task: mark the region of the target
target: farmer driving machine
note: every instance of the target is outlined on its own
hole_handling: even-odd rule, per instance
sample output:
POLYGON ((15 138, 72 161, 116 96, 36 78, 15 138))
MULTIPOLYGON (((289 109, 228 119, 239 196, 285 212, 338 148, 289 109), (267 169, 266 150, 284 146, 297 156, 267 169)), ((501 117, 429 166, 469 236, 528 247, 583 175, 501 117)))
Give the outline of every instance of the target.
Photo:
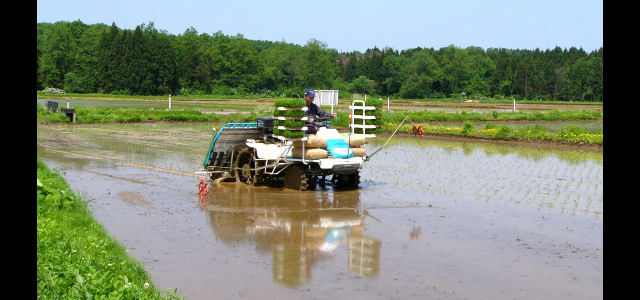
MULTIPOLYGON (((316 134, 306 134, 306 127, 288 128, 277 124, 298 124, 285 121, 291 120, 304 123, 307 117, 292 117, 258 117, 255 123, 229 123, 214 130, 213 139, 201 171, 196 173, 205 174, 215 181, 232 181, 241 182, 251 185, 264 184, 280 186, 302 191, 315 188, 316 184, 325 185, 326 176, 331 176, 330 180, 334 187, 351 189, 357 188, 360 181, 359 171, 367 157, 363 147, 366 142, 364 134, 340 134, 336 129, 330 128, 331 119, 317 118, 314 123, 318 129, 316 134), (287 132, 296 132, 301 137, 287 137, 278 135, 287 132)), ((279 106, 276 111, 288 110, 279 106)), ((305 111, 306 107, 295 109, 305 111)))

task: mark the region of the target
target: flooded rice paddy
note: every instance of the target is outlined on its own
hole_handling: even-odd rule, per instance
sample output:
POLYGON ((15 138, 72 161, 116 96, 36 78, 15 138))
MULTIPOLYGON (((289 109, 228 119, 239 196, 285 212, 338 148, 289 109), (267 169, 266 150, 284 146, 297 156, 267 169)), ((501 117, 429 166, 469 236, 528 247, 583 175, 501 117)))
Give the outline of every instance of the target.
MULTIPOLYGON (((360 189, 353 191, 335 190, 330 186, 307 192, 231 183, 212 184, 206 197, 198 197, 197 188, 200 178, 194 174, 201 166, 209 146, 213 124, 139 124, 38 126, 38 153, 50 168, 61 168, 72 189, 85 195, 94 216, 149 272, 157 288, 164 290, 169 287, 188 299, 264 298, 299 299, 351 298, 358 299, 427 299, 442 298, 519 299, 526 298, 598 299, 603 297, 603 153, 564 151, 475 143, 450 142, 409 137, 394 137, 385 148, 366 162, 362 171, 360 189)), ((375 138, 366 145, 370 154, 382 146, 387 138, 375 138)))

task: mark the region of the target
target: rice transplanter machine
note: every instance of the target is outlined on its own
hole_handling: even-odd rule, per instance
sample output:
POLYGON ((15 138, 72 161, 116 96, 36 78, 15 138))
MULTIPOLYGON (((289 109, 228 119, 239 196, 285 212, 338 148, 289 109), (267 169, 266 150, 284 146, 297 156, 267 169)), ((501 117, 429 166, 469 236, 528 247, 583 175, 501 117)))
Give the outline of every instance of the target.
POLYGON ((331 176, 331 181, 335 187, 350 188, 357 188, 360 181, 359 171, 367 157, 364 151, 356 151, 351 146, 358 142, 364 144, 364 137, 356 135, 341 135, 334 129, 329 128, 330 121, 317 119, 316 124, 320 126, 316 135, 306 135, 302 138, 292 139, 273 134, 274 123, 272 117, 258 117, 255 123, 228 123, 214 131, 212 142, 201 171, 196 173, 205 174, 215 181, 232 181, 243 182, 250 185, 261 184, 274 184, 297 190, 314 189, 316 184, 325 185, 325 176, 331 176))

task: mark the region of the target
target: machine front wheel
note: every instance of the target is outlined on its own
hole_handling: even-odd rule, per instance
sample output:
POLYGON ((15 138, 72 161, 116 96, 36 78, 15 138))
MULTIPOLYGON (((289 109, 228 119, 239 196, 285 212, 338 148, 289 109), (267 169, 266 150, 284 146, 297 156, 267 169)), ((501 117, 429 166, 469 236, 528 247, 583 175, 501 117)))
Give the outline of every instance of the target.
POLYGON ((285 170, 284 181, 285 187, 301 191, 306 191, 309 187, 309 177, 301 167, 294 165, 289 167, 285 170))
POLYGON ((242 182, 253 186, 256 182, 256 171, 251 169, 255 169, 255 163, 253 153, 251 149, 245 148, 238 152, 238 155, 234 167, 234 177, 236 178, 236 182, 242 182))

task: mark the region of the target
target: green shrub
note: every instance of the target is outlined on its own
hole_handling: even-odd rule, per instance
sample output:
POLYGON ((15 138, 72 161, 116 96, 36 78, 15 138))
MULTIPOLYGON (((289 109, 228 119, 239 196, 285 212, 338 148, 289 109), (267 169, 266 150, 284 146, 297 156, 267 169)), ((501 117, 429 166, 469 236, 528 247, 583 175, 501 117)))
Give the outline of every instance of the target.
POLYGON ((533 114, 533 118, 537 120, 544 120, 546 115, 541 112, 536 112, 533 114))
MULTIPOLYGON (((230 88, 228 86, 222 85, 212 85, 211 88, 211 94, 216 95, 234 95, 234 91, 230 88)), ((193 92, 191 91, 184 91, 187 92, 193 92)))
POLYGON ((490 122, 489 122, 485 124, 485 129, 491 129, 498 128, 498 126, 490 122))
POLYGON ((383 102, 382 100, 374 98, 369 98, 365 100, 365 105, 368 106, 381 107, 383 102))
POLYGON ((473 124, 469 121, 465 121, 463 126, 462 133, 463 135, 467 135, 471 133, 474 129, 474 128, 473 124))
POLYGON ((120 90, 115 90, 110 93, 112 95, 132 95, 132 94, 131 90, 127 88, 128 89, 120 90))
POLYGON ((504 139, 510 137, 513 131, 511 128, 504 126, 500 128, 496 134, 496 137, 504 139))
POLYGON ((206 95, 207 93, 201 89, 199 89, 192 87, 182 87, 179 92, 178 94, 180 95, 189 96, 199 96, 206 95))
POLYGON ((579 136, 582 134, 586 134, 589 133, 585 130, 579 127, 573 126, 569 126, 569 127, 562 129, 557 133, 557 137, 563 140, 574 140, 579 136))
POLYGON ((65 94, 65 91, 61 89, 56 88, 46 87, 46 88, 40 91, 39 93, 44 94, 57 95, 61 95, 65 94))
POLYGON ((523 129, 532 133, 537 134, 546 133, 547 131, 543 126, 539 124, 535 124, 534 126, 526 127, 523 129))

